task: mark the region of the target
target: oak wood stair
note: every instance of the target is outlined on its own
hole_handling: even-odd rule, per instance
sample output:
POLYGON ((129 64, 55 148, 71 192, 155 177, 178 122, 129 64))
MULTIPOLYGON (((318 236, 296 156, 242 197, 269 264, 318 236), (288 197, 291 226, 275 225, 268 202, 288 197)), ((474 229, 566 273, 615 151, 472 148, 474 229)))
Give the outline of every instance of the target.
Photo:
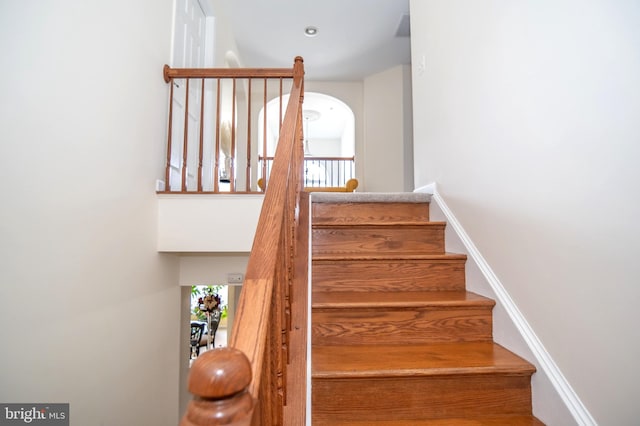
POLYGON ((429 221, 428 197, 423 194, 356 194, 313 194, 312 199, 312 421, 314 426, 401 425, 463 426, 472 425, 544 425, 532 415, 530 379, 535 370, 533 365, 494 342, 492 338, 492 311, 495 301, 465 290, 465 255, 445 253, 444 234, 446 223, 429 221))

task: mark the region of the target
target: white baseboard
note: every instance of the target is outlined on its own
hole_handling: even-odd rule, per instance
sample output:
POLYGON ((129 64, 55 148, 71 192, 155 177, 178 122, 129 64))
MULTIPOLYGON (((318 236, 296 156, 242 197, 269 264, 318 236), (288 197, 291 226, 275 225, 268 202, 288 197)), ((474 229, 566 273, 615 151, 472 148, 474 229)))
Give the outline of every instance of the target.
POLYGON ((496 275, 438 192, 436 182, 413 190, 415 191, 432 194, 432 202, 436 203, 446 218, 448 224, 456 233, 465 247, 468 255, 476 264, 495 293, 499 303, 503 306, 513 323, 532 352, 538 364, 548 378, 577 423, 582 426, 598 426, 595 420, 590 414, 566 379, 516 305, 496 275))
POLYGON ((433 195, 436 190, 436 183, 432 183, 427 185, 426 185, 416 189, 412 192, 425 193, 433 195))

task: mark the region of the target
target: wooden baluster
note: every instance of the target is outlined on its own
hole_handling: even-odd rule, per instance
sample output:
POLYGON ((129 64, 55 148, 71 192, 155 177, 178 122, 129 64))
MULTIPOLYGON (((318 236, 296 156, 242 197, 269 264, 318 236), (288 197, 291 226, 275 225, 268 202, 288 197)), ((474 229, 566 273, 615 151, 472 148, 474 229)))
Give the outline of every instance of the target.
POLYGON ((283 80, 281 77, 279 80, 279 129, 282 125, 283 119, 283 98, 282 100, 283 92, 283 80))
MULTIPOLYGON (((174 91, 174 83, 173 79, 169 79, 168 83, 171 85, 170 90, 169 108, 168 127, 168 141, 166 161, 165 182, 165 191, 171 191, 170 179, 171 175, 171 164, 172 142, 173 101, 174 91)), ((165 64, 165 76, 169 66, 165 64)))
POLYGON ((181 175, 182 181, 181 186, 181 190, 186 193, 187 190, 187 176, 188 134, 188 129, 189 125, 188 121, 189 113, 189 86, 190 80, 188 77, 186 80, 185 102, 184 127, 183 152, 182 166, 181 175))
POLYGON ((248 82, 247 119, 247 156, 246 173, 245 180, 246 184, 245 187, 247 192, 251 192, 251 152, 252 154, 251 145, 251 111, 252 107, 251 103, 252 85, 252 78, 248 78, 248 82))
POLYGON ((214 166, 213 171, 213 176, 212 176, 214 184, 213 190, 215 193, 219 192, 219 171, 220 149, 220 108, 221 96, 220 92, 221 88, 220 78, 217 79, 216 98, 216 114, 215 137, 214 166))
POLYGON ((302 192, 304 187, 304 149, 304 137, 302 121, 303 120, 302 109, 302 99, 301 102, 301 107, 299 110, 297 128, 299 144, 298 149, 298 161, 296 165, 297 169, 299 172, 299 178, 298 176, 299 184, 298 193, 302 192))
POLYGON ((232 91, 232 104, 231 111, 232 115, 231 132, 231 149, 230 176, 230 192, 235 192, 235 184, 236 178, 235 166, 236 146, 236 78, 233 78, 232 91))
POLYGON ((349 166, 350 176, 351 178, 355 178, 354 163, 355 165, 355 156, 353 156, 350 161, 349 166))
POLYGON ((189 404, 179 426, 213 426, 217 425, 240 426, 250 426, 255 405, 254 401, 247 389, 252 379, 250 362, 242 352, 233 348, 220 348, 202 353, 196 360, 191 368, 188 385, 188 389, 195 397, 189 404))
MULTIPOLYGON (((274 351, 276 370, 276 379, 275 383, 276 393, 278 397, 278 406, 284 406, 285 368, 283 358, 283 350, 285 345, 283 329, 283 313, 284 309, 283 302, 283 283, 286 278, 286 265, 288 254, 286 248, 286 208, 283 219, 283 225, 280 238, 279 250, 281 254, 278 263, 277 268, 274 298, 275 307, 274 312, 275 317, 273 322, 274 328, 274 351)), ((285 207, 287 204, 285 197, 285 207)))
MULTIPOLYGON (((280 290, 279 298, 281 301, 281 309, 280 313, 281 321, 281 326, 280 331, 282 336, 281 357, 283 382, 282 391, 283 404, 286 405, 287 395, 286 388, 287 366, 289 362, 289 333, 291 321, 290 296, 289 291, 293 268, 292 235, 292 218, 295 213, 294 196, 295 198, 295 182, 293 179, 287 189, 286 206, 284 218, 284 237, 283 274, 279 290, 280 290)), ((295 173, 292 168, 289 173, 295 173)))
POLYGON ((199 145, 198 173, 197 191, 202 193, 203 187, 202 183, 203 173, 202 171, 203 167, 203 142, 204 120, 204 109, 205 87, 205 82, 204 77, 201 81, 201 95, 200 118, 199 145))
MULTIPOLYGON (((263 92, 263 154, 266 160, 268 158, 267 147, 267 84, 267 80, 265 77, 264 81, 263 92)), ((267 161, 265 161, 262 166, 262 175, 265 191, 267 186, 268 181, 268 177, 270 173, 267 169, 267 161)))
POLYGON ((286 224, 282 229, 280 246, 281 258, 276 275, 275 292, 273 296, 275 304, 273 326, 273 334, 274 338, 272 351, 276 374, 273 384, 276 403, 273 415, 276 424, 281 424, 282 408, 285 404, 284 393, 284 389, 286 385, 286 367, 283 361, 283 348, 285 345, 284 336, 282 332, 283 326, 282 316, 283 314, 283 303, 282 299, 283 283, 286 277, 286 273, 284 265, 287 256, 285 240, 286 228, 286 224))
POLYGON ((268 319, 269 324, 266 328, 265 332, 266 343, 264 347, 260 373, 261 378, 259 384, 259 400, 257 410, 259 411, 254 415, 260 419, 259 425, 270 425, 274 424, 272 419, 273 401, 273 397, 272 380, 275 370, 272 364, 271 349, 272 347, 270 342, 272 342, 271 323, 272 313, 270 313, 268 319))
POLYGON ((264 364, 265 384, 265 391, 262 395, 262 400, 268 403, 268 405, 262 406, 263 412, 263 418, 267 420, 266 424, 271 425, 276 425, 276 411, 280 409, 277 405, 278 398, 277 397, 277 387, 278 371, 275 354, 274 353, 276 346, 274 343, 275 332, 274 334, 275 321, 273 321, 275 310, 272 310, 271 317, 271 324, 268 335, 270 344, 267 344, 264 364))

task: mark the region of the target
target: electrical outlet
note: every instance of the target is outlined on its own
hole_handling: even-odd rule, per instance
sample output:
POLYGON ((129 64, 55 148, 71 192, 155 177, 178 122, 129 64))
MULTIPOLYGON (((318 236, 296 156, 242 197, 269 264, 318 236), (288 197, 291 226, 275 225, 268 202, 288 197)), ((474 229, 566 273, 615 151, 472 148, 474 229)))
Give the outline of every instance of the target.
POLYGON ((228 273, 227 276, 227 282, 230 284, 239 284, 243 282, 243 274, 241 273, 228 273))

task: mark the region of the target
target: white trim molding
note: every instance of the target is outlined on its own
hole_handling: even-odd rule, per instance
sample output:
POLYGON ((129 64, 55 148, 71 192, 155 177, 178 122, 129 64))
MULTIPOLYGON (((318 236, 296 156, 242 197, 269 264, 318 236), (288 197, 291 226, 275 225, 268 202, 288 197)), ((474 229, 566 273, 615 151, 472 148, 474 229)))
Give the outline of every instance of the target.
POLYGON ((416 192, 432 194, 432 199, 442 211, 448 223, 460 239, 467 251, 468 256, 473 260, 495 293, 498 302, 503 306, 512 322, 519 332, 533 354, 539 367, 548 378, 578 425, 585 426, 597 426, 596 422, 566 379, 516 305, 497 276, 477 248, 437 190, 437 186, 435 182, 413 190, 416 192))

